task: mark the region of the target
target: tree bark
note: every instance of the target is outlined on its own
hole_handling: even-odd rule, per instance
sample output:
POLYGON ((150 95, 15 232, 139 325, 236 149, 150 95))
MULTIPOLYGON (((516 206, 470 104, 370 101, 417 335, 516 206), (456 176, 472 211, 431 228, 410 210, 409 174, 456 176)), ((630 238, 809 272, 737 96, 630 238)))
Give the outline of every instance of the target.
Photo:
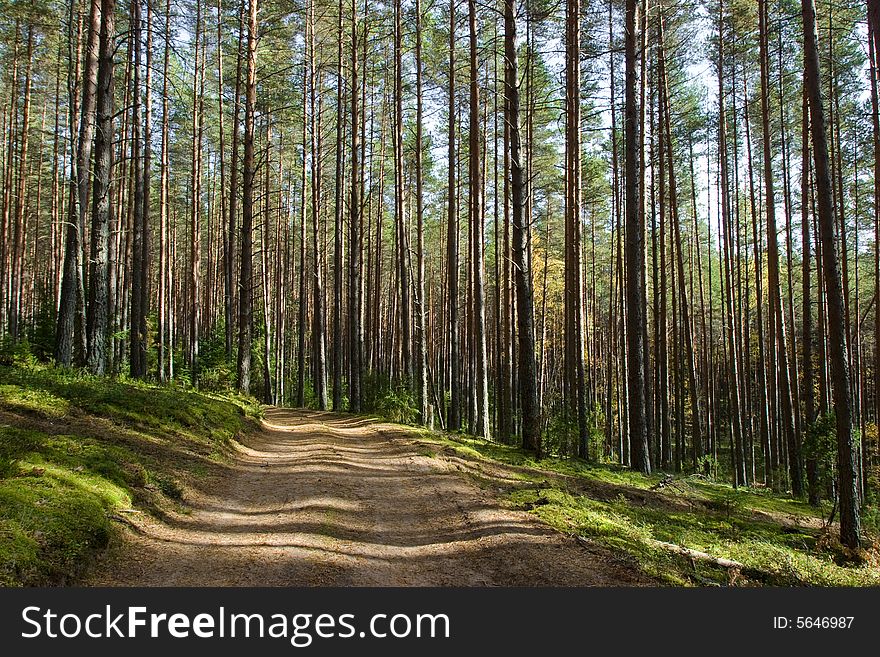
POLYGON ((349 333, 349 411, 360 413, 362 406, 362 355, 363 339, 361 277, 361 204, 359 190, 360 181, 359 144, 359 124, 358 37, 357 1, 352 1, 350 28, 351 32, 351 157, 349 244, 349 287, 348 291, 349 333))
POLYGON ((448 131, 447 242, 447 272, 448 328, 449 351, 448 356, 450 379, 449 383, 450 395, 447 423, 448 431, 458 431, 461 427, 459 323, 459 234, 457 200, 457 178, 456 125, 455 70, 456 0, 449 0, 450 21, 449 26, 449 62, 448 75, 449 85, 448 108, 448 131))
POLYGON ((420 422, 425 425, 430 421, 428 409, 427 332, 426 320, 427 310, 425 299, 425 265, 423 176, 422 165, 423 133, 423 92, 422 31, 421 0, 415 0, 416 41, 415 48, 416 74, 416 135, 415 158, 416 198, 417 266, 416 275, 416 312, 415 383, 416 395, 419 406, 419 414, 420 422))
POLYGON ((343 218, 344 214, 343 197, 344 126, 343 61, 343 1, 339 0, 338 5, 336 85, 337 83, 336 132, 335 197, 334 216, 335 220, 334 241, 334 292, 333 327, 333 410, 337 411, 342 410, 344 355, 343 326, 342 322, 344 305, 343 290, 344 255, 343 250, 344 231, 343 218))
POLYGON ((147 292, 145 288, 145 212, 148 206, 148 199, 145 195, 145 186, 144 165, 148 141, 145 134, 142 142, 143 121, 141 95, 141 73, 142 61, 141 42, 143 33, 140 0, 133 0, 131 4, 132 38, 131 48, 134 50, 132 100, 132 132, 133 136, 131 148, 133 185, 133 224, 131 269, 130 278, 131 284, 130 305, 129 370, 131 378, 142 378, 146 376, 146 317, 142 314, 144 309, 142 299, 147 292))
POLYGON ((628 419, 632 466, 645 474, 651 473, 651 467, 646 412, 645 377, 646 344, 644 339, 645 331, 645 309, 642 302, 641 293, 645 271, 645 248, 639 201, 639 105, 636 92, 637 82, 637 47, 638 43, 637 24, 637 0, 627 0, 626 7, 625 49, 626 53, 625 115, 626 183, 626 294, 627 304, 626 321, 628 356, 627 361, 628 403, 629 415, 628 419))
POLYGON ((484 297, 484 251, 482 183, 479 83, 478 74, 476 0, 468 0, 469 14, 470 71, 469 170, 471 239, 473 275, 472 324, 475 366, 474 377, 475 415, 474 434, 488 439, 490 435, 489 416, 488 375, 484 297))
POLYGON ((860 544, 860 516, 858 502, 858 483, 854 459, 849 363, 847 353, 847 334, 841 278, 835 246, 834 219, 825 117, 821 90, 815 0, 802 0, 802 12, 804 43, 805 86, 809 102, 819 228, 827 303, 829 346, 832 374, 833 399, 837 434, 837 458, 841 543, 850 548, 858 548, 860 544))
POLYGON ((101 0, 101 11, 96 98, 96 128, 94 148, 95 162, 93 178, 91 244, 89 280, 89 302, 87 320, 87 364, 91 372, 98 375, 107 373, 109 362, 109 339, 108 332, 110 304, 110 185, 113 163, 113 89, 115 24, 114 20, 115 0, 101 0))
POLYGON ((566 149, 565 264, 565 393, 567 401, 567 410, 575 414, 578 430, 578 456, 588 459, 588 432, 586 416, 585 383, 583 337, 583 304, 581 262, 581 150, 580 125, 580 0, 566 0, 566 149))
POLYGON ((522 433, 523 447, 541 455, 541 432, 537 393, 537 378, 534 335, 534 302, 532 274, 527 249, 530 217, 524 216, 524 203, 527 183, 525 179, 521 148, 519 107, 520 103, 518 83, 516 41, 516 21, 514 0, 505 0, 504 10, 506 75, 505 82, 507 117, 506 121, 509 126, 512 206, 513 256, 517 307, 518 335, 519 396, 522 414, 522 433))
POLYGON ((256 70, 258 14, 258 0, 248 0, 247 58, 245 90, 245 111, 242 216, 240 243, 241 258, 239 292, 239 321, 237 375, 239 391, 247 395, 250 389, 253 318, 253 232, 255 165, 254 142, 256 91, 256 70))
MULTIPOLYGON (((65 236, 65 250, 60 302, 56 330, 55 359, 61 366, 68 367, 73 364, 76 351, 83 360, 86 355, 86 337, 85 322, 81 310, 85 305, 85 283, 83 273, 83 245, 90 176, 89 169, 94 131, 101 0, 91 0, 87 32, 85 57, 82 72, 82 102, 79 106, 80 113, 79 126, 75 147, 76 156, 72 163, 68 209, 65 236), (80 339, 76 341, 76 326, 78 318, 80 339)), ((77 107, 77 81, 69 81, 71 134, 75 132, 77 107)), ((78 76, 80 55, 79 50, 74 54, 71 46, 70 58, 75 60, 73 76, 78 76)), ((69 20, 73 21, 73 2, 69 20)))
POLYGON ((309 3, 309 21, 310 25, 309 50, 310 122, 311 131, 311 167, 312 181, 311 208, 313 264, 312 278, 313 282, 313 319, 312 332, 315 376, 314 387, 319 409, 326 410, 329 405, 327 390, 328 383, 326 373, 326 338, 324 305, 323 254, 319 242, 320 182, 320 164, 321 156, 318 145, 318 133, 320 129, 320 122, 317 113, 317 91, 314 0, 309 3))

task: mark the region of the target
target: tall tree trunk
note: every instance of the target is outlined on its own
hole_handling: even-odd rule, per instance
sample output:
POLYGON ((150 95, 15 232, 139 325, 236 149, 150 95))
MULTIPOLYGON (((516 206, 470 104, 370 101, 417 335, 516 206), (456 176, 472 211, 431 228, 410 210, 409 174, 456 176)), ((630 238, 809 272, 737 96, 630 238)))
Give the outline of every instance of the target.
POLYGON ((239 299, 239 321, 237 375, 239 391, 246 394, 250 391, 254 285, 253 268, 253 232, 255 165, 254 142, 256 94, 257 17, 258 11, 258 0, 248 0, 247 60, 245 90, 245 115, 242 208, 242 220, 240 242, 241 263, 240 268, 239 299))
POLYGON ((96 98, 96 128, 94 150, 95 163, 93 175, 92 216, 89 283, 89 300, 87 322, 87 365, 94 374, 106 374, 109 363, 109 338, 108 333, 110 302, 110 182, 112 177, 114 132, 113 127, 113 82, 115 42, 115 0, 101 0, 101 11, 96 98))
POLYGON ((141 377, 146 379, 148 346, 147 335, 147 320, 151 299, 150 281, 151 259, 151 234, 150 223, 151 219, 152 129, 152 64, 153 31, 152 27, 153 13, 151 1, 146 1, 146 26, 144 92, 144 126, 143 165, 142 171, 144 187, 142 217, 141 266, 140 271, 142 292, 140 301, 141 307, 139 313, 140 359, 141 377))
POLYGON ((642 302, 641 293, 643 286, 642 278, 645 274, 645 254, 644 233, 640 216, 639 185, 639 105, 637 97, 637 50, 638 46, 637 19, 637 0, 627 0, 626 7, 625 49, 626 53, 625 115, 626 185, 626 298, 627 302, 626 323, 628 355, 627 360, 627 373, 629 404, 629 434, 631 446, 633 467, 647 474, 651 472, 651 467, 646 412, 645 373, 646 343, 644 339, 645 331, 645 308, 642 302))
MULTIPOLYGON (((725 327, 729 364, 728 389, 730 400, 730 421, 732 425, 732 461, 734 465, 734 485, 743 485, 747 482, 742 448, 743 442, 740 360, 734 325, 736 321, 734 310, 731 269, 732 257, 730 239, 726 237, 724 241, 724 258, 726 263, 724 275, 725 299, 725 327)), ((718 115, 720 175, 720 221, 726 236, 731 235, 730 220, 729 182, 726 123, 724 73, 725 67, 723 30, 724 2, 720 0, 718 21, 719 37, 718 61, 719 101, 718 115)))
POLYGON ((145 147, 148 143, 145 135, 141 144, 143 123, 141 96, 141 73, 142 61, 141 42, 143 33, 140 0, 132 0, 131 7, 133 61, 132 114, 132 174, 134 179, 132 253, 130 279, 131 283, 130 308, 129 370, 132 378, 143 378, 146 374, 146 317, 141 316, 143 310, 142 299, 146 292, 144 288, 145 278, 145 236, 144 232, 146 203, 145 196, 144 157, 146 153, 145 147))
POLYGON ((9 279, 11 273, 7 265, 10 245, 8 235, 11 229, 11 217, 13 193, 14 151, 16 136, 16 131, 18 91, 19 42, 21 38, 19 19, 16 19, 12 49, 11 78, 9 89, 11 96, 9 107, 8 134, 5 166, 4 171, 2 220, 0 224, 0 333, 5 334, 7 326, 7 310, 6 301, 10 283, 9 279))
POLYGON ((201 232, 201 165, 202 155, 201 142, 203 117, 201 110, 202 99, 201 86, 203 61, 202 54, 202 26, 201 3, 196 3, 195 27, 194 40, 195 45, 193 86, 191 170, 190 181, 190 247, 189 280, 189 346, 188 350, 191 384, 198 387, 199 373, 199 353, 202 322, 203 301, 200 296, 201 282, 202 237, 201 232))
POLYGON ((342 410, 344 354, 343 327, 342 322, 344 302, 343 295, 343 278, 344 264, 343 242, 344 238, 343 211, 343 173, 345 120, 344 116, 343 71, 343 1, 339 0, 338 5, 336 82, 337 86, 336 129, 335 197, 334 216, 335 220, 334 241, 334 295, 333 320, 333 410, 337 411, 342 410))
POLYGON ((566 0, 566 150, 565 263, 565 384, 567 407, 577 417, 578 437, 578 455, 582 458, 588 458, 588 431, 586 417, 585 382, 583 340, 583 306, 581 260, 581 159, 580 112, 580 0, 566 0))
MULTIPOLYGON (((269 289, 272 284, 269 268, 270 259, 269 246, 269 241, 271 213, 270 207, 271 197, 271 170, 272 124, 271 115, 267 107, 264 116, 266 129, 265 144, 265 152, 262 183, 262 220, 259 224, 260 228, 260 288, 262 293, 263 341, 263 350, 262 367, 263 381, 262 390, 264 404, 273 404, 274 391, 271 375, 271 343, 273 338, 272 317, 270 312, 269 289)), ((305 219, 305 201, 303 197, 303 223, 305 219)), ((305 142, 303 142, 303 153, 305 153, 305 142)), ((305 102, 306 96, 304 92, 302 97, 305 102)), ((304 127, 306 118, 304 114, 303 118, 304 127)))
POLYGON ((359 125, 358 36, 357 0, 352 0, 351 16, 351 158, 349 245, 349 283, 348 296, 349 328, 349 410, 358 414, 362 407, 362 390, 361 386, 363 337, 361 279, 361 223, 362 217, 359 190, 360 181, 359 144, 359 125))
POLYGON ((807 91, 810 109, 815 182, 818 211, 818 226, 821 243, 827 305, 830 359, 832 372, 833 402, 836 422, 838 483, 840 516, 840 540, 848 548, 858 548, 860 544, 860 515, 858 503, 858 480, 855 467, 850 390, 850 377, 847 350, 847 332, 841 278, 834 241, 834 220, 826 127, 820 81, 817 26, 815 0, 802 0, 802 13, 804 40, 805 87, 807 91))
MULTIPOLYGON (((875 336, 880 336, 880 98, 878 98, 878 67, 880 67, 880 0, 868 0, 869 51, 869 60, 870 64, 874 169, 873 208, 874 216, 874 306, 875 310, 874 321, 875 336)), ((875 424, 880 425, 880 345, 875 337, 874 360, 874 391, 875 397, 874 416, 875 424)))
POLYGON ((410 284, 407 264, 408 256, 408 231, 405 218, 404 162, 403 153, 403 90, 402 47, 403 37, 401 0, 394 0, 394 100, 395 104, 394 117, 394 149, 396 256, 398 281, 400 298, 400 317, 399 324, 401 344, 402 376, 408 381, 413 374, 410 293, 410 284))
POLYGON ((13 235, 12 253, 10 258, 11 270, 11 278, 9 292, 9 332, 13 340, 17 341, 20 334, 20 317, 22 308, 23 258, 26 232, 27 212, 27 190, 30 120, 34 41, 34 28, 30 24, 27 29, 25 78, 19 158, 16 207, 13 235))
MULTIPOLYGON (((802 94, 802 123, 801 138, 802 158, 801 183, 802 275, 802 334, 801 338, 802 356, 802 384, 805 418, 805 426, 809 430, 816 418, 813 365, 813 335, 811 289, 811 263, 810 208, 811 202, 810 129, 809 106, 805 83, 802 94)), ((818 466, 815 454, 810 454, 806 460, 808 502, 815 507, 819 504, 818 477, 818 466)))
MULTIPOLYGON (((65 250, 60 302, 56 330, 55 358, 58 363, 68 368, 73 363, 76 350, 83 360, 86 355, 86 332, 82 310, 85 305, 85 283, 83 273, 83 245, 85 221, 87 210, 90 175, 89 167, 95 123, 95 109, 96 99, 101 0, 91 0, 87 30, 86 49, 82 73, 82 102, 79 106, 80 114, 78 132, 75 142, 75 158, 71 164, 70 191, 65 236, 65 250), (79 320, 79 342, 76 341, 77 319, 79 320)), ((76 132, 77 114, 77 81, 68 81, 70 101, 69 121, 71 133, 76 132)), ((70 59, 76 61, 73 65, 73 76, 78 78, 80 55, 79 48, 74 52, 71 44, 70 59)), ((71 2, 70 22, 73 23, 74 4, 71 2)))
POLYGON ((469 165, 470 214, 473 279, 473 299, 471 323, 473 333, 475 366, 474 394, 476 403, 474 433, 488 439, 490 435, 489 416, 488 376, 484 297, 484 252, 481 149, 477 44, 476 0, 468 0, 469 13, 470 73, 469 165))
POLYGON ((170 260, 168 256, 169 246, 168 232, 169 170, 169 130, 170 126, 168 100, 171 28, 170 0, 166 0, 165 9, 165 35, 163 65, 162 111, 162 133, 161 138, 159 208, 160 215, 159 224, 159 276, 157 327, 158 338, 157 361, 158 377, 161 383, 166 380, 166 352, 168 348, 170 333, 169 328, 171 324, 167 315, 170 311, 169 294, 169 266, 170 260))
POLYGON ((312 332, 315 374, 314 387, 319 409, 326 410, 329 406, 327 390, 326 361, 326 339, 324 306, 323 253, 319 243, 320 183, 320 163, 321 155, 319 151, 318 136, 320 129, 320 119, 317 115, 317 91, 314 0, 309 3, 309 21, 310 25, 309 48, 310 125, 311 129, 311 171, 312 175, 311 196, 313 267, 313 319, 312 332))
POLYGON ((457 200, 457 163, 456 140, 455 56, 456 0, 449 0, 450 21, 449 26, 449 60, 448 135, 447 240, 447 267, 448 329, 449 351, 448 357, 450 374, 450 402, 448 411, 447 428, 451 431, 458 431, 461 427, 459 321, 459 234, 457 200))
MULTIPOLYGON (((308 299, 307 293, 306 255, 307 179, 307 153, 306 148, 307 122, 308 118, 304 110, 302 117, 301 136, 300 219, 299 226, 299 273, 298 302, 297 345, 297 406, 305 407, 306 369, 306 344, 308 299)), ((307 68, 304 62, 302 82, 302 95, 304 102, 307 97, 307 68)))
MULTIPOLYGON (((226 161, 224 107, 223 99, 224 83, 222 37, 223 33, 222 0, 217 0, 217 63, 218 113, 220 188, 218 192, 220 207, 220 227, 223 250, 222 257, 223 289, 224 345, 227 360, 231 360, 233 333, 233 255, 234 231, 229 231, 229 224, 232 220, 231 213, 227 214, 227 200, 224 191, 226 183, 226 161)), ((234 188, 230 179, 230 196, 234 195, 234 188)), ((234 157, 231 163, 233 170, 237 166, 234 157)), ((237 112, 237 98, 234 111, 237 112)), ((240 51, 237 59, 240 64, 240 51)), ((238 88, 238 79, 236 79, 236 88, 238 88)), ((237 116, 232 120, 237 123, 237 116)), ((242 35, 239 30, 239 40, 242 35)), ((238 150, 236 144, 233 150, 238 150)))
POLYGON ((659 278, 658 327, 657 366, 658 380, 657 385, 659 400, 658 418, 659 444, 659 459, 661 468, 667 469, 672 461, 669 380, 669 360, 667 311, 668 277, 667 219, 666 186, 667 177, 665 152, 666 148, 665 114, 666 110, 665 103, 658 101, 657 122, 657 162, 659 226, 659 278))
POLYGON ((506 120, 510 133, 510 153, 512 204, 513 260, 515 279, 518 331, 519 396, 522 412, 522 433, 523 447, 540 454, 541 450, 540 413, 537 396, 537 378, 534 336, 534 307, 531 266, 527 251, 529 236, 530 217, 524 216, 525 182, 521 148, 519 108, 520 104, 518 83, 516 41, 516 20, 514 0, 505 0, 504 10, 506 75, 505 84, 507 116, 506 120))
POLYGON ((419 406, 419 417, 422 424, 428 424, 431 418, 428 409, 427 340, 425 289, 424 214, 422 156, 423 142, 423 92, 422 51, 422 29, 421 0, 415 0, 416 39, 415 50, 416 76, 416 135, 415 158, 416 198, 417 265, 416 278, 416 342, 415 355, 416 359, 415 378, 416 395, 419 406))

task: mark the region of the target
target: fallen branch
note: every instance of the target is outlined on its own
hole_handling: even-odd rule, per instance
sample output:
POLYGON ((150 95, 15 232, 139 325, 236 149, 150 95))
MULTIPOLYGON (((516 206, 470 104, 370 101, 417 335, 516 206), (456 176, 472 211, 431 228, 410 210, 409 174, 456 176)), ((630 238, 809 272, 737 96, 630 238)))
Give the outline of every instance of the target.
POLYGON ((707 562, 720 567, 731 569, 736 569, 742 571, 746 569, 745 565, 737 561, 721 557, 715 557, 710 554, 675 544, 661 541, 654 541, 654 545, 687 557, 693 560, 707 562))
POLYGON ((671 475, 667 475, 661 480, 656 483, 649 488, 649 490, 656 490, 661 489, 669 485, 674 481, 674 477, 671 475))
POLYGON ((676 544, 654 540, 653 544, 659 547, 691 559, 691 563, 696 571, 696 561, 727 569, 731 576, 731 585, 735 581, 737 574, 741 574, 749 578, 770 584, 778 583, 776 577, 770 572, 749 566, 728 558, 716 557, 704 552, 681 546, 676 544))

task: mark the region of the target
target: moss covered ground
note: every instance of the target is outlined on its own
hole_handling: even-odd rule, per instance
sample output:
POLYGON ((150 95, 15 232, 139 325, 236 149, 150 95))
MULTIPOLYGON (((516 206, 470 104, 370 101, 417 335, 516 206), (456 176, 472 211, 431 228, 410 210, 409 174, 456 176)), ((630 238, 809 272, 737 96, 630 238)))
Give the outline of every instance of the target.
POLYGON ((246 398, 201 393, 188 389, 99 377, 31 364, 0 367, 0 585, 9 586, 58 584, 74 581, 93 556, 112 540, 115 519, 136 512, 157 514, 180 503, 190 482, 209 475, 230 451, 233 440, 261 410, 246 398))
POLYGON ((880 554, 874 508, 865 508, 865 549, 854 555, 841 547, 836 539, 837 524, 828 522, 832 507, 824 505, 815 509, 804 501, 764 488, 734 487, 728 483, 708 480, 704 477, 658 473, 648 476, 614 465, 591 464, 579 459, 535 458, 533 454, 514 447, 465 436, 451 436, 423 430, 422 439, 443 447, 428 447, 433 452, 452 456, 484 486, 493 486, 506 495, 509 504, 533 513, 559 530, 624 551, 662 584, 674 585, 880 586, 880 554), (720 567, 709 560, 693 559, 670 550, 670 544, 743 564, 742 570, 720 567))

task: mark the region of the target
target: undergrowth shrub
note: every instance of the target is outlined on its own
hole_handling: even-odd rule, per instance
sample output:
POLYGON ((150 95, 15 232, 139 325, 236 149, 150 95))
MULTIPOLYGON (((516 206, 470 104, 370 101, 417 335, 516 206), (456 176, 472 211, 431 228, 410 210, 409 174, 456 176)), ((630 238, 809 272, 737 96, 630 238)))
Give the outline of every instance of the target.
MULTIPOLYGON (((543 449, 546 454, 565 457, 578 455, 579 431, 578 420, 575 415, 562 412, 555 412, 550 417, 543 438, 543 449)), ((593 462, 610 462, 613 456, 606 443, 604 432, 601 427, 605 424, 604 415, 599 407, 588 410, 586 421, 588 434, 587 439, 587 452, 589 459, 593 462)))
POLYGON ((407 382, 397 383, 392 383, 388 377, 373 373, 366 373, 362 381, 362 407, 365 412, 377 414, 390 421, 406 424, 411 424, 417 421, 419 412, 417 402, 407 382))
MULTIPOLYGON (((824 492, 827 497, 832 497, 836 478, 835 470, 837 449, 836 440, 836 422, 834 413, 827 413, 819 417, 808 427, 803 446, 804 457, 806 462, 814 461, 816 465, 814 486, 819 500, 824 492)), ((810 469, 808 465, 808 474, 810 469)))

